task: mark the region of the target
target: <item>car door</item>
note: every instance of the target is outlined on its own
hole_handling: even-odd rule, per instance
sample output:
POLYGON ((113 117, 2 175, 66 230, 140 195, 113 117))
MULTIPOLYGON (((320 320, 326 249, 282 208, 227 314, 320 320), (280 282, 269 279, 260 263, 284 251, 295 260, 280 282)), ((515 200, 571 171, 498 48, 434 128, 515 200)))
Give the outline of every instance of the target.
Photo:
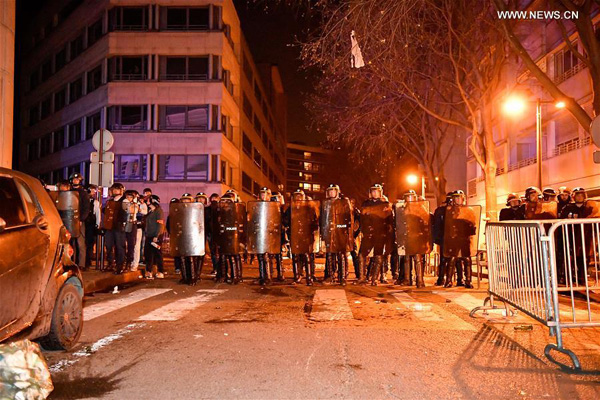
MULTIPOLYGON (((0 231, 0 337, 13 329, 12 324, 23 317, 34 301, 39 303, 42 280, 49 250, 50 238, 44 231, 44 227, 36 225, 39 219, 38 215, 40 210, 33 195, 23 182, 17 181, 12 177, 0 174, 0 217, 3 221, 3 226, 0 231)), ((22 323, 27 325, 36 317, 38 305, 33 304, 33 310, 22 323)), ((14 326, 17 330, 21 328, 14 326)))

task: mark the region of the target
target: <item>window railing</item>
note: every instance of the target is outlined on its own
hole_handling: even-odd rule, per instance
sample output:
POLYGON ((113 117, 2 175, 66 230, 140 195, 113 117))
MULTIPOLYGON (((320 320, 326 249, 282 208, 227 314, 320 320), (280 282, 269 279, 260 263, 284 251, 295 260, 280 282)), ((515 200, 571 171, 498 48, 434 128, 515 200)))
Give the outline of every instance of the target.
POLYGON ((203 81, 208 80, 208 74, 161 74, 160 77, 161 80, 174 81, 196 81, 194 80, 203 81))
POLYGON ((133 81, 144 80, 148 79, 146 74, 114 74, 110 76, 110 80, 113 81, 133 81))
POLYGON ((171 24, 167 24, 166 28, 164 29, 169 30, 177 31, 198 30, 208 30, 210 29, 209 24, 200 24, 196 25, 190 24, 179 25, 171 24))
POLYGON ((191 131, 203 133, 208 132, 213 132, 209 129, 208 125, 204 126, 198 126, 178 125, 180 126, 172 125, 160 124, 159 126, 159 130, 164 131, 191 131))
POLYGON ((574 76, 575 75, 586 67, 584 63, 580 61, 570 69, 566 71, 561 74, 556 76, 553 80, 555 84, 559 84, 574 76))
POLYGON ((141 123, 130 125, 131 124, 126 125, 114 123, 113 124, 109 124, 109 129, 112 131, 119 131, 123 132, 136 131, 144 131, 148 130, 147 126, 146 121, 139 122, 141 123))
POLYGON ((592 142, 590 135, 582 140, 576 138, 560 144, 555 147, 552 152, 552 156, 556 156, 570 152, 584 147, 590 145, 592 142))
POLYGON ((121 24, 116 24, 111 27, 112 30, 117 31, 143 31, 148 29, 148 25, 146 24, 135 24, 131 25, 121 24))

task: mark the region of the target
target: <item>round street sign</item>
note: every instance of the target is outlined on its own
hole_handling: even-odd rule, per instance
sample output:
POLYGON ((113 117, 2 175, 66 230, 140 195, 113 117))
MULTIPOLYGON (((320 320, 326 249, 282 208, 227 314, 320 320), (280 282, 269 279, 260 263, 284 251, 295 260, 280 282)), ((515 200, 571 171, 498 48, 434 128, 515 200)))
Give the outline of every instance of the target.
MULTIPOLYGON (((107 151, 113 146, 114 142, 114 137, 109 130, 103 129, 102 140, 103 141, 102 146, 102 151, 107 151)), ((92 140, 92 144, 95 150, 100 151, 100 129, 94 133, 92 140)))
POLYGON ((595 117, 590 126, 590 131, 594 144, 598 147, 600 147, 600 116, 596 116, 598 117, 595 117))

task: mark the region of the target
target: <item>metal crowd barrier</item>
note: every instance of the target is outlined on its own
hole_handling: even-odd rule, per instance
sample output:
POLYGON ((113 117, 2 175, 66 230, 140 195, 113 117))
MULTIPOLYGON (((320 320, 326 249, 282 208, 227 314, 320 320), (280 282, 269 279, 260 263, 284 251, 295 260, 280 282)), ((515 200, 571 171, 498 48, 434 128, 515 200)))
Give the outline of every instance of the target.
POLYGON ((562 330, 568 328, 600 327, 600 309, 591 299, 594 290, 600 289, 600 223, 600 219, 579 219, 499 222, 488 223, 486 227, 487 261, 489 276, 489 296, 482 307, 477 307, 470 312, 472 317, 477 311, 497 308, 494 304, 494 299, 503 302, 508 315, 514 315, 515 311, 511 308, 521 311, 545 325, 549 328, 551 336, 556 336, 556 344, 548 344, 545 348, 545 354, 551 361, 561 364, 552 357, 551 351, 556 350, 570 357, 575 369, 581 368, 578 357, 563 346, 562 330))

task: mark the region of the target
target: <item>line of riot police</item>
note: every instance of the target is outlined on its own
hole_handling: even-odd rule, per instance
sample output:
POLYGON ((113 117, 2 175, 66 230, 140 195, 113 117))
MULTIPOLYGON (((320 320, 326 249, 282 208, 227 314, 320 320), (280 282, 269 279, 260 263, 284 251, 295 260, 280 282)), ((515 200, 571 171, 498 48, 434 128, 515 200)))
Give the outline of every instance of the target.
POLYGON ((200 279, 206 251, 210 253, 217 281, 235 284, 243 280, 242 255, 257 256, 259 272, 258 281, 261 285, 271 284, 275 270, 279 282, 285 281, 281 249, 288 246, 292 261, 293 283, 299 283, 304 278, 308 286, 315 281, 315 255, 323 252, 325 256, 324 282, 345 285, 349 274, 349 253, 352 257, 357 284, 386 282, 385 277, 390 267, 396 284, 412 285, 414 275, 416 287, 423 287, 426 259, 433 249, 433 242, 436 237, 443 250, 442 282, 447 286, 453 285, 455 268, 459 271, 458 283, 471 288, 470 258, 476 254, 480 214, 480 206, 466 206, 464 193, 457 191, 443 207, 443 225, 436 228, 434 216, 429 212, 429 201, 419 198, 412 190, 393 205, 383 194, 383 187, 377 184, 370 188, 368 199, 359 207, 355 207, 350 200, 341 193, 339 186, 332 184, 325 191, 325 198, 321 203, 311 199, 300 189, 293 193, 290 206, 285 207, 283 196, 262 187, 257 199, 246 203, 241 202, 235 190, 230 190, 221 197, 215 194, 209 200, 202 192, 194 197, 187 193, 170 203, 168 228, 171 242, 171 254, 176 260, 176 268, 182 270, 182 283, 195 284, 200 279))

